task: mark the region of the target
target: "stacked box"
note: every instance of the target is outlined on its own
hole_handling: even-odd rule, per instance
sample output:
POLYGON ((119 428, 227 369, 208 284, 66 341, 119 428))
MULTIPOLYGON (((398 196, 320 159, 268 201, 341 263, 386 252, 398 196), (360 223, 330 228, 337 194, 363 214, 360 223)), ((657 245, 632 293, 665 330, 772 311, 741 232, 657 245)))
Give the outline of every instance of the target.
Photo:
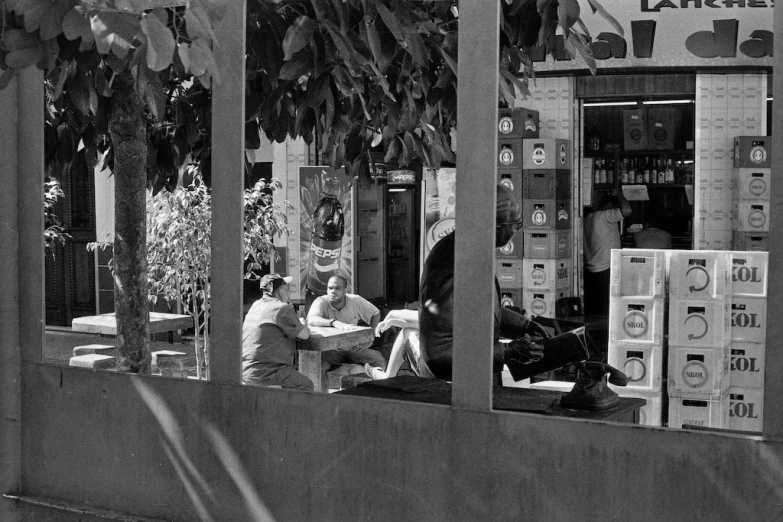
POLYGON ((729 409, 729 429, 736 430, 761 432, 763 424, 763 398, 767 318, 768 252, 740 252, 736 251, 731 253, 732 296, 731 323, 729 409))
POLYGON ((692 425, 728 429, 732 299, 731 254, 724 251, 671 251, 669 265, 669 293, 667 386, 669 400, 668 426, 673 427, 692 425))
POLYGON ((732 184, 733 205, 732 210, 733 236, 733 246, 736 251, 751 250, 768 251, 767 234, 769 230, 771 171, 771 138, 764 136, 737 136, 734 142, 734 166, 732 184))
POLYGON ((498 122, 498 136, 502 138, 538 138, 539 134, 539 112, 531 109, 519 107, 515 108, 499 109, 498 122))
POLYGON ((522 300, 524 309, 534 314, 552 317, 557 315, 557 299, 571 296, 574 283, 572 261, 572 165, 570 141, 561 139, 524 138, 521 145, 522 155, 520 171, 504 168, 499 171, 500 182, 513 189, 522 204, 522 215, 523 231, 515 237, 516 242, 521 239, 523 248, 518 250, 517 245, 507 245, 499 250, 498 258, 522 256, 522 300))
POLYGON ((641 411, 640 424, 658 426, 662 425, 663 376, 665 352, 664 336, 666 301, 666 279, 667 255, 665 250, 635 249, 614 249, 611 255, 610 280, 610 301, 608 363, 625 373, 629 380, 626 387, 609 386, 623 397, 642 398, 648 401, 641 411))

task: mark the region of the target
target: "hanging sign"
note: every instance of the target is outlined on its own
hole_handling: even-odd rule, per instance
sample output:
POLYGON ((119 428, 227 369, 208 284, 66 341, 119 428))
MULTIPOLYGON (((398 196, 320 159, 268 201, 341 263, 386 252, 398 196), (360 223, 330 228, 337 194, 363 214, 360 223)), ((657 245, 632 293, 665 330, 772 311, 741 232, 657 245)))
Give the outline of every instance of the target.
MULTIPOLYGON (((598 13, 593 13, 587 0, 579 0, 582 19, 593 38, 590 47, 598 68, 647 67, 678 67, 773 66, 773 0, 602 0, 601 4, 623 29, 622 34, 598 13)), ((535 71, 585 70, 587 66, 581 57, 575 58, 576 52, 559 34, 555 58, 544 55, 543 46, 532 50, 535 71)))

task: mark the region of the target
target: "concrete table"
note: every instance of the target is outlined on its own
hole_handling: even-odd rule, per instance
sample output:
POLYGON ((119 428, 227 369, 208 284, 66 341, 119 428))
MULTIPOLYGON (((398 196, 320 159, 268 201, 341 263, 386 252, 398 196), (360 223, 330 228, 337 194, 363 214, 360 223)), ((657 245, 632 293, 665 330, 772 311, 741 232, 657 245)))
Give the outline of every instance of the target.
MULTIPOLYGON (((95 316, 88 316, 76 318, 72 320, 72 331, 93 333, 116 336, 117 332, 116 317, 115 313, 108 313, 95 316)), ((149 323, 149 331, 150 335, 167 332, 192 328, 193 326, 193 318, 188 315, 173 314, 156 312, 150 312, 149 323)))
POLYGON ((310 327, 311 336, 305 340, 297 339, 298 359, 298 371, 308 377, 313 382, 316 391, 322 391, 321 353, 325 351, 339 349, 349 350, 360 346, 367 346, 373 342, 375 336, 372 327, 358 327, 348 330, 343 330, 332 327, 310 327))

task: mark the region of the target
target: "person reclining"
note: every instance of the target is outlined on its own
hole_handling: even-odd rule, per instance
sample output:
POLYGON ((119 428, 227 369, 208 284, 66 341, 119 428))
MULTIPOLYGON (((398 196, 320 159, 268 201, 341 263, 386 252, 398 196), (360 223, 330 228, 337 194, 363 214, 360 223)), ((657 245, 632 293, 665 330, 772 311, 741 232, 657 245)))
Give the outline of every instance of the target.
MULTIPOLYGON (((419 302, 420 351, 421 359, 418 363, 417 374, 451 381, 453 349, 454 270, 455 232, 451 232, 435 245, 426 260, 421 278, 419 302)), ((531 342, 527 334, 543 337, 547 337, 546 333, 526 315, 519 314, 501 305, 499 285, 496 277, 495 282, 493 370, 499 378, 503 365, 527 364, 539 360, 543 354, 543 347, 539 344, 531 342), (508 343, 499 342, 501 335, 512 340, 508 343)), ((510 189, 498 183, 496 214, 495 245, 499 249, 508 243, 522 224, 520 206, 510 189)))

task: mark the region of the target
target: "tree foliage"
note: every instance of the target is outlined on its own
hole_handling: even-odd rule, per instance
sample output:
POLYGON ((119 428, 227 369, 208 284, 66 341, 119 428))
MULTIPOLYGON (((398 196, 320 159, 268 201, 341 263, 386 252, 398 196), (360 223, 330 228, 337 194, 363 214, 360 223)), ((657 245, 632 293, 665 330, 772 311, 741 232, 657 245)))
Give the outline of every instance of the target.
MULTIPOLYGON (((456 125, 458 10, 456 2, 433 0, 248 0, 247 29, 246 148, 259 147, 259 129, 271 140, 280 142, 289 137, 316 143, 323 160, 335 167, 347 166, 357 175, 370 149, 383 150, 385 159, 405 165, 418 157, 427 166, 439 166, 442 161, 454 162, 450 136, 456 125)), ((112 169, 113 153, 108 130, 112 76, 125 67, 133 72, 138 92, 143 95, 148 107, 148 183, 155 193, 166 187, 172 191, 178 171, 191 160, 200 164, 207 184, 211 179, 210 84, 219 74, 211 51, 216 42, 212 24, 222 16, 221 1, 207 0, 3 0, 5 18, 0 46, 0 88, 7 84, 15 70, 34 65, 46 70, 51 104, 47 117, 47 160, 67 169, 78 150, 83 149, 90 167, 102 161, 112 169)), ((594 71, 589 32, 582 21, 578 0, 500 0, 502 8, 498 99, 508 105, 529 93, 528 80, 534 75, 531 53, 556 51, 556 28, 562 28, 570 54, 579 54, 594 71)), ((590 7, 622 30, 596 0, 588 0, 590 7)))

